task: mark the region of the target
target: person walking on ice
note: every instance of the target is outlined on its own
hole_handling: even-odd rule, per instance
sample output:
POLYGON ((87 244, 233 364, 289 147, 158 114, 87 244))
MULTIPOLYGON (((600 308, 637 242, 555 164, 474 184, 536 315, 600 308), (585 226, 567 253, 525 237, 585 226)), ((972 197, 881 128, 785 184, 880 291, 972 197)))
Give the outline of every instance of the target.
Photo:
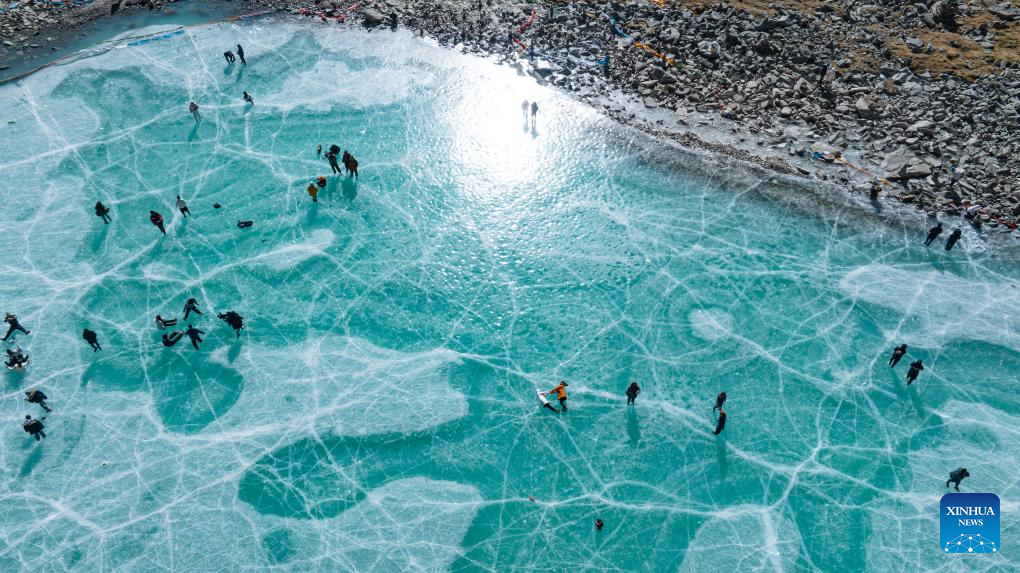
POLYGON ((163 235, 166 235, 163 216, 159 213, 155 211, 150 211, 150 222, 160 230, 163 235))
POLYGON ((201 119, 201 115, 199 111, 199 105, 192 100, 189 105, 189 111, 192 115, 195 122, 199 122, 201 119))
POLYGON ((945 246, 945 250, 948 252, 953 248, 962 236, 962 231, 957 226, 947 239, 945 246))
POLYGON ((889 367, 895 367, 898 363, 906 354, 908 348, 906 344, 903 344, 895 348, 890 358, 889 363, 889 367))
POLYGON ((3 321, 8 324, 8 330, 1 340, 6 342, 11 335, 17 330, 22 332, 27 335, 32 331, 27 330, 21 325, 16 316, 12 313, 7 313, 3 321))
POLYGON ((558 385, 546 394, 546 396, 556 394, 558 400, 561 406, 561 410, 564 412, 567 412, 567 408, 566 404, 567 396, 566 388, 568 385, 565 381, 561 381, 558 385))
POLYGON ((959 486, 963 479, 970 476, 969 471, 965 468, 958 468, 950 473, 950 477, 945 484, 948 489, 950 483, 954 483, 955 490, 959 492, 959 486))
POLYGON ((97 337, 97 333, 86 328, 85 328, 82 335, 83 339, 91 346, 94 352, 102 349, 98 342, 97 337))
POLYGON ((200 336, 201 334, 205 334, 205 332, 200 330, 189 324, 185 333, 189 337, 194 348, 197 350, 199 349, 199 343, 204 341, 200 336))
POLYGON ((236 50, 237 56, 241 61, 242 65, 246 65, 246 61, 243 48, 240 44, 236 44, 236 50))
POLYGON ((95 205, 95 212, 98 217, 102 218, 105 224, 109 224, 112 220, 108 214, 110 209, 105 206, 101 201, 97 201, 95 205))
POLYGON ((182 215, 186 217, 190 214, 190 210, 185 202, 180 196, 176 196, 176 205, 182 215))
POLYGON ((911 364, 907 374, 907 385, 911 385, 915 381, 919 374, 924 368, 922 360, 919 359, 911 364))
POLYGON ((937 225, 929 230, 927 237, 925 241, 925 246, 929 246, 943 231, 943 226, 941 222, 938 222, 937 225))
POLYGON ((727 395, 724 390, 717 395, 716 402, 713 408, 713 412, 717 410, 721 411, 724 404, 727 399, 727 395))
POLYGON ((535 390, 541 407, 549 409, 556 413, 559 413, 559 410, 558 410, 550 404, 544 393, 540 390, 535 390))

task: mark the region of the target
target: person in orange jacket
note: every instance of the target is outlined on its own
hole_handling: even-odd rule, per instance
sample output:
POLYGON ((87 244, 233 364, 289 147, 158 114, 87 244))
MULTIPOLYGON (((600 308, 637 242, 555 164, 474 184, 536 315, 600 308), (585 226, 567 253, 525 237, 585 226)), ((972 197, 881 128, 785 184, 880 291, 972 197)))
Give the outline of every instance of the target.
POLYGON ((561 381, 558 385, 545 395, 551 395, 556 394, 558 400, 561 405, 562 411, 565 412, 567 411, 566 401, 567 399, 567 393, 565 388, 569 385, 565 381, 561 381))
POLYGON ((307 192, 311 197, 313 202, 317 202, 318 186, 312 181, 307 188, 307 192))

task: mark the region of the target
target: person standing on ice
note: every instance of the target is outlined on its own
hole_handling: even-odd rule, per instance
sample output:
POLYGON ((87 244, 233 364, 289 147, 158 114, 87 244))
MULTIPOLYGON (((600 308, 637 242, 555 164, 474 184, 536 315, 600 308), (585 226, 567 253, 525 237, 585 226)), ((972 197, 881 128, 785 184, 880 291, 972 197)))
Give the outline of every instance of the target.
POLYGON ((925 246, 929 246, 943 231, 943 227, 940 221, 937 225, 929 230, 925 243, 925 246))
POLYGON ((890 358, 889 363, 889 367, 895 367, 898 363, 905 355, 908 348, 906 344, 903 344, 895 348, 890 358))
MULTIPOLYGON (((197 300, 193 298, 188 298, 183 310, 184 320, 187 320, 191 312, 193 312, 199 315, 204 314, 198 309, 197 300)), ((173 323, 176 324, 176 321, 173 323)))
POLYGON ((955 470, 950 473, 950 477, 945 484, 948 489, 950 483, 954 483, 955 490, 959 492, 959 486, 963 479, 970 476, 970 475, 967 469, 962 467, 955 470))
POLYGON ((31 333, 20 324, 17 318, 13 313, 6 313, 4 320, 4 322, 8 324, 8 331, 1 340, 5 342, 17 329, 27 335, 31 333))
POLYGON ((727 399, 727 395, 725 391, 718 393, 716 400, 715 406, 713 407, 713 411, 717 410, 722 411, 723 405, 727 399))
POLYGON ((634 405, 636 398, 640 392, 640 388, 638 384, 632 381, 626 390, 627 402, 628 405, 634 405))
POLYGON ((164 220, 161 214, 157 212, 150 210, 150 222, 160 230, 163 235, 167 235, 164 226, 164 220))
POLYGON ((947 239, 945 246, 945 250, 949 251, 952 249, 962 236, 962 232, 960 228, 956 227, 947 239))
POLYGON ((317 159, 321 158, 322 152, 322 145, 318 143, 316 150, 316 157, 317 159))
POLYGON ((353 155, 349 154, 345 151, 345 154, 347 154, 347 159, 344 163, 346 169, 349 175, 355 177, 353 178, 358 178, 358 163, 356 159, 353 155))
POLYGON ((234 329, 237 338, 239 338, 241 329, 244 329, 243 318, 239 314, 232 310, 224 313, 220 313, 216 316, 222 320, 223 320, 234 329))
POLYGON ((525 124, 527 124, 528 118, 529 102, 526 98, 521 105, 522 113, 525 124))
POLYGON ((911 364, 907 374, 907 385, 912 384, 917 378, 920 372, 920 371, 924 370, 923 362, 919 359, 911 364))
POLYGON ((237 56, 241 61, 242 65, 246 65, 246 61, 243 48, 240 44, 237 44, 236 47, 237 56))
POLYGON ((23 430, 27 433, 34 437, 36 441, 41 441, 41 439, 47 437, 44 431, 44 426, 40 420, 34 419, 29 415, 26 415, 23 424, 23 430))
POLYGON ((721 406, 719 412, 716 430, 715 428, 714 434, 718 436, 722 432, 725 427, 727 415, 721 406))
POLYGON ((192 115, 196 123, 201 120, 201 115, 199 111, 199 105, 192 100, 189 105, 189 111, 192 115))
POLYGON ((319 190, 315 182, 311 182, 306 189, 313 202, 317 202, 317 195, 319 190))
POLYGON ((108 214, 110 209, 105 206, 101 201, 97 201, 95 205, 95 212, 98 217, 102 218, 105 224, 109 224, 112 220, 108 214))
POLYGON ((176 196, 176 205, 182 215, 186 217, 190 214, 190 210, 185 202, 180 196, 176 196))
POLYGON ((83 339, 91 346, 94 352, 101 350, 101 346, 99 345, 97 337, 97 333, 86 328, 85 328, 82 335, 83 339))
POLYGON ((197 350, 199 349, 199 343, 204 340, 198 335, 206 333, 200 330, 189 324, 185 333, 189 337, 194 348, 197 350))
POLYGON ((566 388, 568 385, 565 381, 561 381, 558 385, 545 395, 549 395, 556 394, 562 410, 563 412, 567 412, 567 408, 566 404, 567 396, 566 388))
POLYGON ((541 407, 549 409, 554 412, 559 413, 559 411, 550 404, 544 393, 540 390, 536 390, 536 393, 541 406, 541 407))
POLYGON ((243 100, 248 103, 254 106, 254 102, 252 97, 247 91, 243 91, 243 100))
POLYGON ((326 157, 330 165, 332 170, 332 174, 343 173, 337 161, 336 153, 340 152, 338 147, 335 152, 333 149, 334 145, 329 150, 326 155, 326 157))

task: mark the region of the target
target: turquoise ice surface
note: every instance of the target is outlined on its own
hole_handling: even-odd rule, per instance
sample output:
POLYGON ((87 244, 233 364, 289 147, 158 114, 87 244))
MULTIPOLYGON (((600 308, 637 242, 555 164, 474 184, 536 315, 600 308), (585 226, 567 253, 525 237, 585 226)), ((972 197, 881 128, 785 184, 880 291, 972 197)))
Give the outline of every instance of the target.
POLYGON ((276 19, 197 27, 161 41, 109 50, 0 87, 1 311, 15 313, 32 333, 14 338, 33 359, 27 373, 4 372, 0 409, 0 568, 4 571, 878 571, 959 570, 961 559, 939 553, 939 501, 950 469, 969 468, 962 490, 994 492, 1003 500, 1002 553, 972 558, 972 567, 1015 571, 1020 423, 1016 386, 1020 363, 1020 280, 1015 253, 991 249, 969 229, 956 250, 922 246, 923 224, 881 222, 855 207, 816 202, 810 190, 783 189, 718 159, 675 150, 628 129, 511 69, 433 46, 406 33, 352 31, 307 20, 276 19), (177 317, 190 296, 205 313, 188 321, 207 332, 201 349, 162 346, 153 316, 177 317), (314 204, 304 189, 330 166, 314 150, 334 143, 358 157, 361 179, 333 176, 314 204), (51 396, 46 439, 38 444, 19 429, 24 414, 43 415, 22 393, 35 386, 51 396), (570 382, 567 414, 540 409, 534 390, 550 390, 560 379, 570 382), (719 390, 729 392, 727 429, 716 438, 712 404, 719 390), (230 308, 247 319, 240 339, 215 315, 230 308), (227 65, 221 53, 243 43, 249 65, 227 65), (905 386, 906 364, 920 358, 927 365, 916 384, 905 386), (97 331, 104 350, 94 354, 80 337, 84 326, 97 331), (911 352, 896 369, 886 366, 891 349, 904 342, 911 352), (643 388, 635 406, 625 406, 624 388, 633 380, 643 388), (147 221, 150 209, 166 217, 166 238, 147 221), (109 226, 92 213, 97 199, 112 208, 109 226), (534 124, 521 111, 525 98, 540 105, 534 124), (173 206, 180 194, 193 214, 184 219, 173 206), (193 99, 204 117, 197 125, 186 110, 193 99))

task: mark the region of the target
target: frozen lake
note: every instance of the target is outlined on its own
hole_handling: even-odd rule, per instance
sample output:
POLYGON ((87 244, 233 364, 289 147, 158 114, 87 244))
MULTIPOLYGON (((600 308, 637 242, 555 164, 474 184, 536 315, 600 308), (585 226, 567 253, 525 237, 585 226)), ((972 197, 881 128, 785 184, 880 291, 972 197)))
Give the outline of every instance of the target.
MULTIPOLYGON (((968 467, 962 491, 997 493, 1003 502, 1003 544, 1017 538, 1020 336, 1020 273, 1015 259, 985 250, 969 230, 956 250, 922 246, 924 229, 865 221, 854 211, 828 208, 815 215, 727 165, 694 164, 510 69, 443 50, 401 33, 367 33, 284 19, 196 27, 157 41, 114 49, 0 87, 0 224, 4 230, 0 311, 14 312, 32 333, 13 338, 32 358, 26 373, 4 371, 0 442, 0 571, 311 571, 763 571, 958 570, 961 563, 938 552, 939 504, 950 469, 968 467), (153 316, 177 317, 190 296, 204 313, 188 321, 207 333, 200 349, 162 346, 153 316), (359 158, 360 180, 333 176, 314 204, 304 189, 330 168, 314 149, 334 143, 359 158), (22 399, 29 388, 43 388, 53 408, 40 444, 19 430, 20 419, 44 412, 22 399), (561 379, 569 381, 568 414, 539 409, 535 389, 549 390, 561 379), (712 404, 719 390, 729 392, 727 428, 716 438, 712 404), (215 314, 232 308, 247 319, 239 340, 215 314), (248 63, 227 65, 221 53, 243 43, 248 63), (886 366, 891 349, 904 342, 911 351, 895 370, 886 366), (906 364, 921 358, 926 366, 916 383, 905 386, 906 364), (103 350, 94 354, 80 337, 84 327, 97 331, 103 350), (625 406, 624 390, 633 379, 643 388, 635 406, 625 406), (109 226, 92 213, 97 199, 112 208, 109 226), (148 222, 150 209, 164 214, 166 237, 148 222), (539 102, 535 123, 520 111, 523 99, 539 102), (173 206, 177 195, 187 200, 193 216, 184 219, 173 206), (187 114, 190 99, 201 105, 202 123, 187 114)), ((983 566, 1017 569, 1020 559, 1012 550, 981 557, 983 566)))

